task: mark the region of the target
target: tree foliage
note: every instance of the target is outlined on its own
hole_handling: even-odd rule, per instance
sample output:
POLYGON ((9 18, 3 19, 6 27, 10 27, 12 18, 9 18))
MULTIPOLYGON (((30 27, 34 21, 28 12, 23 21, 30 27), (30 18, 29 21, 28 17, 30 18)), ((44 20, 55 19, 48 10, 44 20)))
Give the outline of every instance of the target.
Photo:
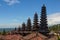
POLYGON ((60 31, 60 24, 55 25, 51 26, 50 25, 49 29, 55 31, 60 31))
POLYGON ((4 28, 2 35, 6 35, 6 32, 4 28))

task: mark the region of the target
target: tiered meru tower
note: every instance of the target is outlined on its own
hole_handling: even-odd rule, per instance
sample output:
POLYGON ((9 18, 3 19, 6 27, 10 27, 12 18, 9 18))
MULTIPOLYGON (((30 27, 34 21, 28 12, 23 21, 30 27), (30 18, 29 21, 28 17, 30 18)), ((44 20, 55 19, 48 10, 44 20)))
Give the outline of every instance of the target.
POLYGON ((47 23, 47 19, 46 10, 46 6, 43 4, 41 11, 41 15, 40 24, 40 32, 45 35, 47 35, 49 31, 48 28, 47 23))
MULTIPOLYGON (((27 36, 25 35, 29 34, 34 31, 35 33, 35 31, 47 36, 48 36, 49 31, 47 23, 47 17, 46 10, 46 6, 44 4, 41 9, 41 15, 40 24, 39 26, 38 19, 38 15, 36 11, 34 15, 33 27, 31 24, 31 19, 29 17, 27 21, 27 27, 24 22, 22 25, 22 29, 21 32, 20 30, 20 27, 19 30, 20 32, 19 32, 16 32, 23 35, 23 36, 27 36)), ((15 30, 16 30, 16 29, 15 28, 15 30)))

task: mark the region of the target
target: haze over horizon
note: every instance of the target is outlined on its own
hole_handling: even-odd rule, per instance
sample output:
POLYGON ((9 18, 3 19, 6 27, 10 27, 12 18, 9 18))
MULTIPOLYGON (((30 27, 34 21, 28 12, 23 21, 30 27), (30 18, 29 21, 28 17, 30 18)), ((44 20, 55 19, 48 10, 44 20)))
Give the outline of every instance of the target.
MULTIPOLYGON (((12 28, 17 27, 23 23, 23 22, 27 23, 26 22, 28 18, 29 17, 30 17, 32 22, 33 22, 34 14, 36 11, 39 17, 39 19, 40 19, 41 9, 42 5, 45 4, 46 5, 47 15, 48 21, 48 25, 60 24, 60 8, 59 10, 60 6, 59 3, 60 5, 60 0, 0 0, 0 28, 12 28)), ((39 20, 39 21, 40 21, 40 20, 39 20)))

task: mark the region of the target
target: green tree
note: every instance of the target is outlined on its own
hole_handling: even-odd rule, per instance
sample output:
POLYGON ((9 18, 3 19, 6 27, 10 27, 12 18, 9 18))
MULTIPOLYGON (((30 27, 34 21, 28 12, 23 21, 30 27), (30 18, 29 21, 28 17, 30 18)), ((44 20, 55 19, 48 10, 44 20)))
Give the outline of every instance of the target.
POLYGON ((50 32, 52 30, 56 32, 58 32, 60 29, 60 24, 56 24, 58 25, 53 25, 49 27, 50 32))
POLYGON ((4 28, 2 35, 6 35, 6 32, 4 28))

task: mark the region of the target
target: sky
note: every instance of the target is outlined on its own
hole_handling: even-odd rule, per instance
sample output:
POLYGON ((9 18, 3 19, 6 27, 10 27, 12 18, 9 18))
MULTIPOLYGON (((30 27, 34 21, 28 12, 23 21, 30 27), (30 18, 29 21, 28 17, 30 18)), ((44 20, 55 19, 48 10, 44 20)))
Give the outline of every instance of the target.
POLYGON ((40 20, 41 8, 43 5, 44 4, 45 4, 47 12, 48 25, 60 24, 60 0, 0 0, 0 28, 12 28, 17 27, 23 23, 24 21, 26 24, 28 17, 30 17, 32 22, 33 22, 34 13, 37 12, 39 18, 40 20))

